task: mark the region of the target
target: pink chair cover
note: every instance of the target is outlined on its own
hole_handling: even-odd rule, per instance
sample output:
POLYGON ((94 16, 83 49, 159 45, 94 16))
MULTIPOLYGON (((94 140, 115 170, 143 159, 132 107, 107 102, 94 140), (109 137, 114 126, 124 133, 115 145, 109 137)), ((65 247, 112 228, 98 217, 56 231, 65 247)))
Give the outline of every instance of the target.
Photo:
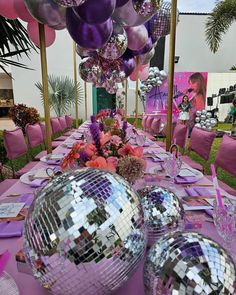
POLYGON ((71 115, 65 115, 66 125, 67 123, 67 128, 70 128, 68 129, 72 128, 72 126, 73 120, 71 115))
POLYGON ((186 143, 187 139, 188 131, 188 127, 185 125, 181 124, 177 124, 174 129, 173 136, 173 140, 176 140, 176 143, 179 147, 184 148, 185 148, 186 143))
POLYGON ((25 129, 26 131, 27 139, 28 137, 29 146, 32 148, 44 143, 43 135, 41 127, 38 123, 34 124, 27 124, 25 129))
POLYGON ((43 136, 44 140, 46 137, 46 135, 45 124, 41 122, 39 122, 39 126, 40 125, 43 136))
POLYGON ((22 155, 25 155, 27 152, 27 147, 23 133, 21 129, 22 128, 17 128, 11 131, 4 130, 3 133, 3 139, 5 148, 7 152, 7 155, 8 159, 12 160, 22 155))
POLYGON ((142 120, 141 124, 144 130, 146 129, 146 123, 148 116, 144 115, 142 119, 142 120))
POLYGON ((209 158, 211 147, 216 136, 216 134, 214 131, 210 131, 208 130, 195 127, 194 127, 191 134, 190 141, 190 147, 189 145, 190 150, 194 151, 195 152, 205 160, 207 161, 209 158))
POLYGON ((146 120, 146 130, 150 131, 151 129, 151 125, 154 119, 154 117, 152 116, 148 116, 146 120))
POLYGON ((61 126, 61 128, 64 132, 65 129, 67 129, 67 125, 65 117, 58 117, 59 122, 61 126))
POLYGON ((51 123, 52 132, 53 134, 56 133, 61 132, 62 130, 62 128, 58 118, 52 118, 50 119, 51 123))
POLYGON ((220 145, 218 152, 216 156, 215 165, 221 168, 226 171, 232 175, 236 177, 236 139, 233 138, 225 134, 220 145))
POLYGON ((155 118, 152 122, 151 124, 151 128, 149 129, 151 129, 151 133, 157 135, 159 133, 161 125, 161 121, 159 117, 159 119, 155 118))

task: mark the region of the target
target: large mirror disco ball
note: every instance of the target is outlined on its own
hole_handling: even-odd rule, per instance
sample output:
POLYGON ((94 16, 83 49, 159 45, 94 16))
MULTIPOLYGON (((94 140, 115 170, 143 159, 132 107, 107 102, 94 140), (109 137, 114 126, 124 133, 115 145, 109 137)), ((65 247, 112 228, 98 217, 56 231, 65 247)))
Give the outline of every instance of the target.
POLYGON ((144 213, 144 219, 146 223, 148 231, 148 245, 150 246, 159 238, 164 234, 176 230, 182 226, 184 217, 184 211, 183 207, 178 198, 174 193, 164 188, 156 186, 152 186, 144 188, 138 191, 143 209, 144 213))
POLYGON ((147 256, 144 268, 144 282, 146 295, 161 295, 165 294, 172 295, 196 295, 198 294, 205 295, 209 294, 226 295, 234 294, 235 274, 235 267, 230 257, 227 253, 219 244, 204 236, 193 232, 183 233, 178 232, 166 235, 153 245, 147 256))
POLYGON ((34 202, 30 208, 25 222, 24 237, 24 250, 27 262, 33 271, 34 275, 44 287, 49 289, 53 294, 64 295, 68 294, 73 295, 99 295, 109 294, 123 284, 135 270, 143 256, 146 246, 146 232, 141 205, 137 194, 128 183, 121 176, 102 170, 87 168, 83 168, 66 173, 53 180, 38 193, 34 202))

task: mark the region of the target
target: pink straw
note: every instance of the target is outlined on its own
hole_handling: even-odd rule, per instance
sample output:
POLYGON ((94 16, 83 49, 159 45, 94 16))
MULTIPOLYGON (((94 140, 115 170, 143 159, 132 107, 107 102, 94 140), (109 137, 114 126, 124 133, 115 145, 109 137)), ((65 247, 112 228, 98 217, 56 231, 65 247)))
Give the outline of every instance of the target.
POLYGON ((217 176, 214 164, 211 164, 212 178, 214 187, 216 191, 216 200, 219 207, 222 208, 224 207, 223 204, 222 198, 219 187, 217 176))
POLYGON ((0 277, 1 275, 4 270, 9 258, 10 258, 10 253, 7 251, 3 252, 5 253, 0 254, 0 277))
POLYGON ((173 142, 176 146, 176 139, 175 137, 173 142))

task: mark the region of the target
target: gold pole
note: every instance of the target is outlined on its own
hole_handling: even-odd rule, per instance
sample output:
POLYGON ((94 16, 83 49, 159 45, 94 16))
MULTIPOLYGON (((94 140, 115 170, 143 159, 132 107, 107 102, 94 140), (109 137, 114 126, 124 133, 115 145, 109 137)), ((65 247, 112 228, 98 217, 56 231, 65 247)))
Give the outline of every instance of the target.
POLYGON ((172 142, 172 112, 173 94, 174 74, 174 68, 175 48, 176 31, 177 15, 177 0, 172 0, 171 17, 170 41, 169 54, 169 64, 168 85, 168 102, 167 123, 167 129, 166 146, 166 150, 169 150, 172 142))
POLYGON ((78 91, 77 86, 78 82, 77 77, 77 71, 76 54, 76 44, 77 43, 73 42, 73 55, 74 71, 74 92, 75 108, 76 124, 76 128, 77 130, 79 126, 78 123, 78 91))
POLYGON ((136 102, 135 106, 136 104, 135 110, 136 114, 135 112, 135 117, 134 126, 137 127, 138 125, 138 88, 139 72, 138 66, 139 64, 139 57, 136 57, 136 102))
POLYGON ((38 23, 40 42, 40 48, 41 68, 42 79, 43 91, 44 108, 45 122, 45 126, 46 136, 45 140, 46 148, 48 154, 52 152, 51 134, 50 115, 49 99, 48 84, 47 60, 46 53, 45 33, 44 26, 43 24, 38 23))
POLYGON ((87 84, 84 80, 84 86, 85 100, 85 120, 87 120, 87 84))
POLYGON ((127 121, 127 116, 128 104, 128 100, 127 102, 128 98, 128 79, 126 79, 125 84, 125 118, 127 121))

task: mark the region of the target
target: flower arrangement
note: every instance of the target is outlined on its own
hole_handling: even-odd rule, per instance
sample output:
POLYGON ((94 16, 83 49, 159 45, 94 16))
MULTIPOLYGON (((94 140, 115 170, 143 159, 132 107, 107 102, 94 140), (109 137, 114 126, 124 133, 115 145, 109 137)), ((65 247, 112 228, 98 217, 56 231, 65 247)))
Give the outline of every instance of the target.
POLYGON ((93 143, 89 144, 84 142, 75 144, 70 152, 64 159, 62 163, 62 168, 65 169, 68 167, 73 168, 76 164, 80 167, 90 167, 103 169, 118 173, 120 175, 124 178, 131 183, 134 183, 138 178, 142 177, 144 170, 145 166, 145 162, 142 158, 143 154, 143 147, 136 147, 134 148, 121 137, 117 135, 112 135, 110 131, 105 133, 100 131, 99 124, 95 122, 90 125, 90 131, 93 139, 93 143))

